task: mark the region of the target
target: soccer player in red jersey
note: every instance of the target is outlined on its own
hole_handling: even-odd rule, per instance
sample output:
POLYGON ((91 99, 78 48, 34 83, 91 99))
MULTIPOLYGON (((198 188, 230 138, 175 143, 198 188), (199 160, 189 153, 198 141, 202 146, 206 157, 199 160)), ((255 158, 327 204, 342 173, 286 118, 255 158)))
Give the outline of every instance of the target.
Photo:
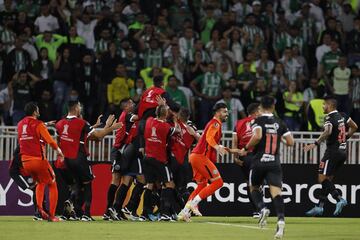
POLYGON ((175 201, 173 189, 174 189, 174 184, 171 171, 168 165, 168 160, 167 147, 170 137, 176 132, 176 128, 171 127, 166 121, 168 114, 170 108, 166 105, 159 105, 156 110, 157 118, 150 117, 146 122, 144 134, 145 144, 144 172, 147 185, 144 194, 144 200, 143 217, 149 219, 149 215, 152 214, 152 191, 156 182, 162 183, 163 187, 161 194, 160 215, 161 213, 160 221, 170 221, 172 220, 170 216, 172 207, 175 201))
POLYGON ((77 101, 70 101, 68 104, 69 111, 67 116, 56 124, 56 129, 59 136, 59 144, 64 152, 66 167, 70 172, 75 181, 76 193, 75 209, 80 210, 77 214, 81 216, 81 221, 94 221, 90 214, 90 210, 92 197, 92 193, 91 182, 94 178, 88 160, 89 154, 87 149, 88 139, 100 140, 105 136, 117 129, 121 128, 123 124, 121 122, 115 123, 115 119, 114 115, 110 115, 107 120, 104 128, 99 130, 93 129, 90 124, 81 118, 81 104, 77 101), (84 202, 84 213, 81 212, 82 204, 80 194, 83 194, 84 202), (81 189, 83 189, 83 193, 81 193, 81 189))
MULTIPOLYGON (((176 205, 177 209, 173 210, 178 214, 188 200, 190 194, 187 188, 187 185, 190 180, 190 172, 188 160, 188 154, 190 149, 192 145, 195 140, 199 140, 200 136, 201 135, 196 132, 197 130, 190 120, 189 122, 190 113, 189 110, 185 108, 181 108, 177 116, 176 122, 179 127, 180 131, 176 133, 171 137, 170 141, 170 145, 171 153, 169 161, 170 161, 170 167, 173 174, 174 181, 176 189, 177 203, 180 205, 176 205)), ((175 127, 175 122, 171 122, 171 126, 175 127)))
POLYGON ((44 123, 37 119, 40 115, 38 106, 35 103, 31 102, 25 105, 25 109, 26 117, 19 122, 17 127, 18 133, 18 140, 20 147, 21 160, 25 171, 30 174, 37 183, 36 191, 37 207, 43 219, 47 219, 50 221, 56 222, 60 220, 55 215, 58 197, 58 192, 55 175, 53 170, 46 158, 45 151, 45 146, 39 141, 41 140, 50 145, 54 149, 55 149, 60 157, 63 157, 63 153, 49 133, 44 123), (45 212, 42 205, 44 197, 45 186, 48 186, 49 190, 49 195, 50 205, 49 214, 45 212))
POLYGON ((219 172, 214 163, 217 161, 217 152, 221 155, 225 154, 230 150, 219 144, 223 133, 221 130, 222 122, 226 121, 228 117, 228 110, 226 104, 222 103, 218 103, 213 107, 214 116, 208 123, 205 128, 203 133, 196 146, 193 150, 190 156, 190 161, 193 171, 193 179, 197 182, 198 186, 191 194, 188 202, 182 211, 178 215, 178 220, 190 221, 190 211, 196 212, 197 206, 201 200, 205 199, 212 194, 223 185, 223 181, 219 172), (207 184, 210 180, 211 184, 207 184))
MULTIPOLYGON (((243 149, 250 140, 252 136, 251 122, 260 114, 259 109, 260 103, 251 103, 247 108, 248 117, 237 121, 234 131, 233 136, 233 148, 243 149)), ((254 210, 253 217, 258 218, 260 214, 256 211, 257 207, 255 206, 251 196, 249 185, 249 175, 251 167, 252 159, 252 154, 253 148, 248 150, 248 154, 245 156, 241 156, 235 155, 235 163, 241 166, 242 171, 247 183, 247 192, 250 202, 252 205, 254 210)))

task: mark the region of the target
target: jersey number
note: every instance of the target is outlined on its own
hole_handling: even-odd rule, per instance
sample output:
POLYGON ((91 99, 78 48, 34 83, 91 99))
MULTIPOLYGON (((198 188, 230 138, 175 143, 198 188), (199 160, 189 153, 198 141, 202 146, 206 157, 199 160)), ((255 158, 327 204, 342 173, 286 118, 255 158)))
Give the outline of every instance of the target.
POLYGON ((344 143, 346 140, 346 130, 344 125, 340 125, 338 128, 339 131, 338 140, 339 143, 344 143))
POLYGON ((266 139, 265 154, 268 154, 275 155, 277 148, 277 139, 278 135, 277 134, 273 134, 267 133, 266 135, 266 139))

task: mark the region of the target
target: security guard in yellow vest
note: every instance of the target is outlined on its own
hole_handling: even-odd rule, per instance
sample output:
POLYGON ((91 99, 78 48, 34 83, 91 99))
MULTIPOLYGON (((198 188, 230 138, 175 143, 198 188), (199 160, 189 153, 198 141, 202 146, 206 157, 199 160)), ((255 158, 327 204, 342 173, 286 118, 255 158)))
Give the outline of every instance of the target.
POLYGON ((322 99, 313 99, 309 102, 308 111, 307 109, 308 123, 308 130, 311 131, 320 131, 322 128, 324 121, 325 114, 323 110, 323 106, 324 100, 322 99))

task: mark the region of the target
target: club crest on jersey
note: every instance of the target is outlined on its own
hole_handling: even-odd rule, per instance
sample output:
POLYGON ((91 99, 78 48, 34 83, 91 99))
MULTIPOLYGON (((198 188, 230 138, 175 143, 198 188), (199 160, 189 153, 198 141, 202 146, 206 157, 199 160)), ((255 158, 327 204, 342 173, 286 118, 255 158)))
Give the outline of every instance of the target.
POLYGON ((218 128, 219 126, 220 125, 216 122, 215 124, 214 122, 214 127, 218 128))
POLYGON ((25 134, 23 135, 27 134, 27 125, 26 124, 22 126, 22 134, 25 134))
POLYGON ((151 137, 157 137, 156 130, 155 126, 154 128, 153 126, 152 129, 151 137))
POLYGON ((211 172, 215 175, 218 174, 218 170, 215 169, 211 172))
POLYGON ((62 134, 64 135, 68 135, 68 131, 69 125, 67 124, 65 124, 64 127, 62 134))

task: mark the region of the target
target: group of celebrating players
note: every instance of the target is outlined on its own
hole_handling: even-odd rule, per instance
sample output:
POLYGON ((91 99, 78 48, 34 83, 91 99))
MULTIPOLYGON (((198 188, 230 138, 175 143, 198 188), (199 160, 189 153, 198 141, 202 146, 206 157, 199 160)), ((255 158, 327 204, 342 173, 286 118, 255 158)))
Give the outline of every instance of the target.
MULTIPOLYGON (((47 219, 51 221, 60 221, 55 215, 58 193, 55 174, 45 155, 44 146, 48 144, 57 151, 58 157, 54 165, 68 190, 61 220, 72 220, 93 221, 90 212, 92 195, 91 182, 94 178, 88 160, 90 156, 87 150, 88 140, 99 140, 116 130, 115 142, 111 150, 112 172, 112 180, 108 189, 106 210, 103 216, 104 220, 118 220, 127 219, 141 221, 191 221, 191 215, 201 216, 198 204, 223 186, 222 177, 215 164, 219 155, 234 154, 235 162, 240 165, 248 182, 248 195, 254 209, 258 213, 259 227, 265 227, 270 212, 263 202, 262 186, 267 183, 278 218, 277 228, 275 238, 282 238, 285 226, 284 215, 284 202, 281 195, 282 175, 279 153, 280 141, 291 147, 295 143, 292 135, 282 120, 274 116, 275 106, 275 99, 270 96, 263 97, 260 103, 253 103, 248 106, 248 117, 238 121, 234 131, 232 148, 225 147, 220 144, 222 135, 222 123, 226 121, 229 113, 225 103, 217 103, 213 108, 214 117, 207 124, 201 135, 189 120, 189 111, 177 105, 164 90, 162 77, 155 77, 153 86, 144 92, 137 107, 131 99, 124 99, 121 103, 122 112, 117 122, 113 114, 109 116, 103 128, 99 128, 101 117, 93 127, 81 117, 81 104, 77 102, 69 102, 67 116, 55 124, 58 141, 53 140, 43 123, 37 119, 40 113, 36 104, 30 103, 25 106, 26 116, 18 125, 18 139, 19 145, 10 168, 10 174, 20 187, 34 189, 34 201, 37 211, 36 219, 47 219), (45 209, 44 198, 45 185, 49 187, 49 211, 45 209), (191 168, 194 181, 198 184, 191 194, 186 187, 191 179, 191 168), (137 215, 137 211, 143 194, 142 214, 137 215), (132 194, 124 207, 124 202, 133 183, 132 194), (196 141, 196 147, 188 154, 196 141)), ((326 139, 327 149, 319 165, 319 183, 323 184, 319 204, 305 214, 309 216, 319 216, 323 214, 323 207, 329 193, 337 200, 335 215, 339 215, 347 203, 336 189, 333 182, 334 174, 346 160, 346 141, 357 129, 356 124, 348 117, 336 111, 336 99, 327 96, 324 103, 325 120, 324 131, 315 142, 304 147, 304 151, 309 151, 326 139)))

